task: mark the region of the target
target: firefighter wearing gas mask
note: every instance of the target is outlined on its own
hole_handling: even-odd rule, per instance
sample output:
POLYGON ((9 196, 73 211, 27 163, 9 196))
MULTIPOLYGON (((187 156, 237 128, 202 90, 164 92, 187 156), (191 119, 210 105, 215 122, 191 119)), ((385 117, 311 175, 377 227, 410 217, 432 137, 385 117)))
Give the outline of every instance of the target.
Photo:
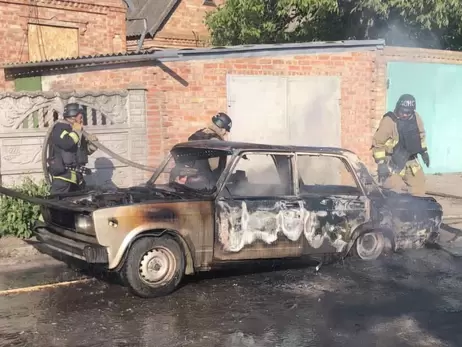
POLYGON ((407 187, 407 191, 412 194, 417 196, 421 196, 425 195, 425 177, 421 166, 418 160, 419 154, 427 167, 431 164, 427 148, 425 130, 423 122, 420 116, 416 111, 416 100, 412 95, 404 94, 399 99, 393 112, 389 112, 384 115, 373 138, 372 150, 374 159, 378 166, 378 178, 384 188, 399 192, 403 187, 403 182, 407 187))
MULTIPOLYGON (((88 156, 94 153, 97 148, 92 144, 88 140, 81 132, 82 128, 83 118, 85 111, 75 103, 71 103, 65 107, 63 115, 64 121, 55 123, 54 127, 51 133, 51 152, 48 161, 48 169, 52 177, 51 194, 62 193, 82 190, 86 187, 83 175, 90 170, 84 167, 88 162, 88 156)), ((96 137, 92 135, 91 141, 97 141, 96 137)))

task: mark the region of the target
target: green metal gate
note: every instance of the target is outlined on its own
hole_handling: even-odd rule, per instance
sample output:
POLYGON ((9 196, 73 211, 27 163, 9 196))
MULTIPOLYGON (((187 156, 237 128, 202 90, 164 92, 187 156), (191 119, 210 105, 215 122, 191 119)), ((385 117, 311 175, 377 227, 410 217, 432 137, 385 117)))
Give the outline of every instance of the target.
POLYGON ((409 93, 416 97, 417 105, 417 111, 422 117, 427 133, 427 141, 431 162, 430 169, 423 165, 425 173, 447 173, 462 172, 462 66, 445 64, 415 63, 394 62, 388 64, 387 110, 393 110, 397 100, 401 94, 409 93))

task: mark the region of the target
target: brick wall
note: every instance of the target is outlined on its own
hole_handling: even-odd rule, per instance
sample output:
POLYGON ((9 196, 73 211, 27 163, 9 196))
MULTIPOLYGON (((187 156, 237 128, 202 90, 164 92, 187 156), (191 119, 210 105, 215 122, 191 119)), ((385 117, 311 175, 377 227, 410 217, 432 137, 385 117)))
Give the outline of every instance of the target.
MULTIPOLYGON (((399 61, 432 62, 455 64, 462 64, 462 53, 444 51, 387 47, 382 51, 333 53, 309 55, 274 57, 219 59, 165 63, 166 66, 183 79, 182 83, 160 68, 148 64, 116 69, 105 68, 104 70, 97 68, 84 72, 45 76, 41 79, 44 90, 68 90, 70 86, 77 90, 97 90, 124 89, 134 84, 144 86, 147 90, 147 124, 149 135, 149 165, 156 165, 164 152, 177 142, 186 140, 187 136, 196 129, 204 125, 217 110, 227 110, 226 99, 226 73, 233 73, 255 75, 329 75, 341 77, 342 146, 354 150, 369 167, 374 168, 369 150, 372 137, 380 119, 386 110, 386 65, 388 61, 399 61)), ((11 84, 7 84, 5 89, 11 89, 11 84)), ((0 78, 0 85, 5 83, 0 78)))
POLYGON ((332 54, 279 57, 275 58, 246 58, 227 60, 212 60, 199 62, 166 64, 184 79, 191 84, 187 87, 183 87, 180 83, 169 77, 162 82, 162 89, 169 92, 162 94, 165 98, 161 112, 163 116, 165 141, 167 148, 179 141, 185 140, 193 130, 203 125, 218 110, 226 110, 226 74, 267 75, 310 75, 341 76, 341 85, 342 145, 353 150, 365 160, 370 158, 369 148, 371 139, 370 130, 371 126, 370 117, 374 95, 374 53, 340 53, 332 54))
MULTIPOLYGON (((207 47, 208 45, 206 38, 202 36, 197 38, 192 35, 186 35, 176 34, 172 33, 165 36, 158 34, 153 38, 149 37, 144 38, 142 49, 146 50, 165 49, 172 48, 176 49, 181 48, 188 48, 207 47)), ((127 40, 127 51, 133 51, 137 50, 139 37, 138 40, 127 40)))
POLYGON ((0 0, 0 19, 3 23, 0 27, 0 36, 2 40, 2 48, 0 52, 0 63, 28 61, 29 57, 27 38, 28 34, 28 24, 39 24, 62 27, 76 28, 79 32, 79 55, 91 55, 126 51, 125 28, 125 18, 126 8, 121 0, 73 0, 69 1, 57 0, 41 0, 32 2, 28 0, 0 0))
MULTIPOLYGON (((181 0, 177 7, 173 10, 171 14, 157 33, 154 38, 145 38, 143 45, 144 49, 170 48, 203 47, 208 45, 209 35, 208 30, 204 23, 206 12, 212 12, 217 8, 209 5, 204 5, 204 0, 181 0)), ((138 47, 136 41, 131 40, 127 42, 127 50, 134 50, 138 47)), ((217 6, 223 4, 225 0, 213 0, 217 6)))
POLYGON ((371 142, 371 115, 375 108, 375 77, 376 71, 375 52, 351 52, 314 55, 228 59, 212 59, 208 60, 164 63, 169 68, 183 80, 183 84, 160 68, 151 66, 75 73, 54 76, 42 77, 43 85, 52 90, 68 90, 70 85, 77 90, 88 89, 113 89, 126 88, 134 84, 145 86, 147 90, 147 122, 149 137, 149 165, 156 165, 163 153, 176 143, 185 140, 194 130, 205 125, 216 111, 227 109, 226 98, 226 73, 256 75, 312 75, 341 76, 341 85, 342 145, 356 152, 366 163, 371 164, 369 147, 371 142))
POLYGON ((159 162, 163 156, 162 125, 160 114, 159 87, 158 83, 160 71, 157 67, 143 67, 134 66, 118 69, 90 69, 85 72, 81 72, 57 75, 42 76, 42 87, 44 91, 51 90, 55 91, 84 90, 111 90, 130 89, 134 87, 144 87, 146 90, 146 105, 147 113, 146 126, 148 130, 149 143, 148 144, 148 156, 147 165, 152 165, 159 162))

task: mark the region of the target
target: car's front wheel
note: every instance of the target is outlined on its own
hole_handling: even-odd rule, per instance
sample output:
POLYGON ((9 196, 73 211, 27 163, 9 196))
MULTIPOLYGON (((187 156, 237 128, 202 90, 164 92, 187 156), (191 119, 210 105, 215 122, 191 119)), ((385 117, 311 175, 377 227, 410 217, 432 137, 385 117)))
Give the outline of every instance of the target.
POLYGON ((359 236, 355 243, 355 247, 356 253, 361 259, 366 260, 374 260, 378 258, 382 253, 385 247, 385 240, 382 232, 376 231, 369 231, 359 236))
POLYGON ((184 276, 185 268, 185 259, 184 254, 178 242, 172 237, 166 235, 161 237, 144 237, 136 241, 130 249, 121 274, 132 293, 138 296, 146 298, 150 298, 168 295, 176 289, 184 276))

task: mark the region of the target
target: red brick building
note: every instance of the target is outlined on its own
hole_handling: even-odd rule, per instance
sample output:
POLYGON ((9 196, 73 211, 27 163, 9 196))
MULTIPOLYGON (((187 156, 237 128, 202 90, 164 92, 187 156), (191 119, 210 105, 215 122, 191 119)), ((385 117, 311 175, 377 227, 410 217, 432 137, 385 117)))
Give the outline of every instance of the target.
POLYGON ((87 0, 0 0, 0 11, 3 24, 0 28, 0 35, 3 45, 0 55, 0 62, 40 61, 44 60, 124 52, 136 49, 141 38, 143 49, 174 47, 190 47, 205 46, 209 37, 204 21, 205 13, 216 8, 223 0, 99 0, 95 1, 87 0), (134 8, 128 8, 127 3, 133 4, 134 8), (146 32, 144 32, 144 20, 146 20, 146 32))
POLYGON ((346 42, 247 46, 224 48, 210 48, 134 53, 110 57, 97 56, 86 59, 70 59, 63 61, 53 61, 6 66, 7 78, 1 82, 7 90, 14 90, 14 80, 25 76, 40 79, 40 89, 44 91, 81 90, 99 91, 103 90, 126 89, 132 86, 143 87, 147 93, 147 123, 149 155, 148 164, 156 165, 160 157, 175 143, 185 140, 190 133, 207 122, 215 112, 223 110, 233 116, 235 133, 230 139, 248 140, 251 135, 256 141, 293 142, 306 144, 337 145, 353 150, 372 168, 370 149, 372 136, 382 115, 396 100, 386 101, 389 94, 387 66, 391 61, 441 63, 456 66, 462 64, 462 53, 431 50, 384 47, 382 41, 344 41, 346 42), (275 116, 278 112, 286 116, 275 116))
MULTIPOLYGON (((451 66, 457 69, 462 62, 462 53, 444 51, 385 47, 382 41, 350 41, 331 43, 312 43, 277 45, 261 45, 223 48, 173 49, 115 54, 126 50, 125 32, 135 35, 140 29, 136 21, 126 20, 127 5, 121 0, 105 0, 94 2, 87 0, 62 1, 58 0, 41 0, 32 4, 24 0, 0 1, 3 16, 7 13, 2 34, 7 43, 1 53, 0 62, 23 62, 16 65, 6 66, 6 78, 0 73, 0 88, 7 91, 20 90, 53 91, 73 90, 80 91, 104 91, 134 87, 146 89, 147 122, 149 157, 148 164, 155 165, 163 154, 175 143, 185 140, 190 133, 207 122, 215 112, 223 110, 233 115, 235 131, 231 139, 264 141, 340 146, 354 150, 368 165, 372 165, 370 150, 372 135, 386 109, 392 106, 398 92, 414 92, 420 101, 426 98, 419 88, 409 82, 430 86, 422 76, 409 77, 393 82, 390 95, 390 62, 417 64, 420 69, 451 66), (59 61, 54 60, 68 56, 81 57, 59 61)), ((185 31, 204 32, 205 27, 197 24, 207 7, 203 0, 157 1, 156 21, 147 22, 148 42, 160 46, 161 33, 173 32, 174 27, 183 25, 185 31), (186 25, 185 13, 196 13, 196 19, 186 25)), ((143 5, 154 6, 150 1, 133 1, 135 5, 128 18, 153 12, 143 5)), ((455 146, 434 138, 430 139, 432 149, 438 146, 455 146)), ((431 127, 432 121, 426 114, 432 110, 423 110, 424 121, 431 127)), ((439 148, 440 153, 451 149, 439 148)))
MULTIPOLYGON (((369 162, 369 148, 372 135, 372 115, 376 113, 376 92, 377 58, 381 48, 381 42, 352 42, 324 44, 267 45, 224 49, 170 50, 160 52, 164 58, 155 58, 160 53, 131 54, 114 58, 112 68, 106 57, 94 57, 91 62, 75 59, 59 62, 14 65, 7 69, 7 89, 13 89, 12 81, 19 76, 40 76, 42 90, 104 90, 125 89, 133 85, 142 86, 147 90, 147 122, 149 137, 149 164, 155 165, 164 152, 177 142, 185 140, 191 132, 205 124, 216 111, 223 110, 229 112, 234 119, 234 128, 242 128, 246 119, 264 117, 258 110, 252 109, 234 112, 229 102, 229 78, 236 75, 261 77, 266 76, 300 76, 313 77, 311 87, 307 86, 306 95, 298 95, 296 99, 301 102, 309 96, 318 96, 324 82, 320 77, 332 77, 325 83, 334 83, 333 98, 328 97, 326 102, 333 108, 331 119, 336 124, 304 124, 307 133, 298 140, 315 144, 311 137, 333 128, 337 129, 335 134, 330 136, 335 143, 354 150, 365 160, 369 162)), ((263 105, 269 101, 255 94, 254 103, 263 105)), ((316 111, 304 110, 316 121, 316 111)), ((262 124, 269 124, 267 120, 262 119, 262 124)))
POLYGON ((0 36, 2 40, 2 49, 0 53, 0 62, 38 61, 52 59, 100 54, 110 54, 126 51, 126 42, 125 38, 126 26, 125 22, 126 6, 121 0, 73 0, 69 1, 57 0, 0 0, 0 16, 3 24, 0 28, 0 36))
POLYGON ((141 40, 143 49, 172 48, 199 47, 207 46, 209 37, 208 31, 204 23, 206 13, 215 10, 217 6, 223 4, 225 0, 132 0, 133 5, 133 9, 129 9, 127 15, 127 48, 129 51, 137 49, 141 40))

